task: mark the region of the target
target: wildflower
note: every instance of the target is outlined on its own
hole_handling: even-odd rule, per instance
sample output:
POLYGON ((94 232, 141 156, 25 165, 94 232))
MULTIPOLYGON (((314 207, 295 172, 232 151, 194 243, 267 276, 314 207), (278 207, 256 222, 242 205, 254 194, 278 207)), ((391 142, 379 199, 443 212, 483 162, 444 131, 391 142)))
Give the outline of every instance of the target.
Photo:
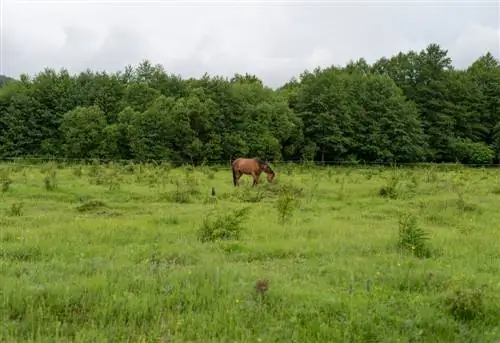
POLYGON ((258 280, 255 285, 255 288, 257 292, 263 293, 267 291, 269 287, 269 281, 267 280, 258 280))

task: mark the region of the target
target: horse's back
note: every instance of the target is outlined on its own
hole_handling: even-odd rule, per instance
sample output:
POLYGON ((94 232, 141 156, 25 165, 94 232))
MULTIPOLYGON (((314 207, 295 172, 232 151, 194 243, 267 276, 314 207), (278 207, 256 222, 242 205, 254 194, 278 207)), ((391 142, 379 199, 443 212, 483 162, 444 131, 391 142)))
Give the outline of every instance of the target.
POLYGON ((232 166, 240 171, 245 172, 251 172, 258 168, 258 164, 254 159, 246 158, 237 158, 232 162, 232 166))

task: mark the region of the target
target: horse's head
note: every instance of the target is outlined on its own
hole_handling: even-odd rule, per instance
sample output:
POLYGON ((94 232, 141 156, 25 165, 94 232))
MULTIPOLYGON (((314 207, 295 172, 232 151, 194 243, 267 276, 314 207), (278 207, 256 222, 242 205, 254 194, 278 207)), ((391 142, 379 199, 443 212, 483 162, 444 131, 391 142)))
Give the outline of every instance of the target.
POLYGON ((267 179, 269 183, 273 182, 273 180, 275 176, 275 172, 271 170, 271 172, 267 174, 267 179))
POLYGON ((272 182, 275 176, 275 173, 266 161, 259 161, 259 163, 261 170, 267 174, 267 178, 268 182, 272 182))

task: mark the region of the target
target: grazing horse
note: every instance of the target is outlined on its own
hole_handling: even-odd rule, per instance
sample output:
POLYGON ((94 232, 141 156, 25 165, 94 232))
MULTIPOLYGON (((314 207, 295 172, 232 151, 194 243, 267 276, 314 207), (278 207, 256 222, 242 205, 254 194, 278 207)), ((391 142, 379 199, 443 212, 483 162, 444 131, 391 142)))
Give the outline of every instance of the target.
POLYGON ((240 177, 244 174, 253 176, 253 186, 259 183, 259 178, 261 173, 264 172, 267 174, 267 178, 268 182, 272 182, 275 176, 275 172, 271 168, 267 162, 256 158, 238 158, 232 162, 232 166, 233 180, 234 186, 238 186, 240 177))

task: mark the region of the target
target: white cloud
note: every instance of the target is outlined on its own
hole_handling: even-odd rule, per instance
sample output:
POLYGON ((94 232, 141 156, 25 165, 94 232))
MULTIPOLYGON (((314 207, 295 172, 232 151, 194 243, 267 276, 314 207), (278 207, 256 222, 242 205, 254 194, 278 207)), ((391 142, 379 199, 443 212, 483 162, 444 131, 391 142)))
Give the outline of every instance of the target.
POLYGON ((32 74, 40 71, 45 67, 59 68, 65 67, 74 73, 87 68, 114 71, 121 70, 127 64, 135 64, 144 59, 163 64, 169 72, 186 76, 201 76, 204 72, 229 76, 235 73, 255 73, 271 86, 276 86, 307 69, 334 64, 345 64, 348 60, 365 57, 370 63, 381 57, 412 49, 419 50, 435 41, 447 50, 457 66, 464 67, 488 50, 499 57, 500 17, 499 7, 485 7, 486 1, 470 2, 468 8, 453 7, 453 1, 448 1, 446 6, 405 6, 400 3, 394 6, 373 6, 359 5, 355 6, 313 3, 287 4, 280 3, 233 5, 215 4, 208 1, 202 6, 191 3, 182 7, 152 2, 90 3, 77 2, 55 3, 36 1, 22 3, 18 0, 3 0, 2 60, 0 72, 15 77, 24 72, 32 74))

